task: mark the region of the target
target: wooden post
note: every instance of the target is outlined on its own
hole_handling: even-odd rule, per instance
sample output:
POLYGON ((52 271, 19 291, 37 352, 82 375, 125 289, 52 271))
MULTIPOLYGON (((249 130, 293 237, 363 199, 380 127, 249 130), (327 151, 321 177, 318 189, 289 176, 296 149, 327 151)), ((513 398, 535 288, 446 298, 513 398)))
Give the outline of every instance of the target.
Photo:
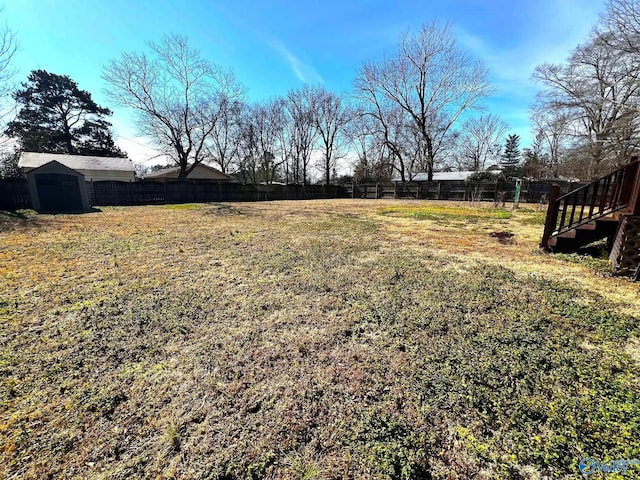
POLYGON ((379 184, 377 181, 376 186, 376 191, 375 198, 378 199, 380 198, 379 193, 379 184))
POLYGON ((558 210, 556 203, 560 192, 560 186, 557 184, 552 184, 550 193, 543 235, 540 246, 546 250, 548 247, 548 241, 555 227, 558 210))
POLYGON ((355 197, 355 183, 352 183, 352 190, 351 195, 352 193, 351 198, 354 199, 355 197))
POLYGON ((640 214, 640 163, 636 163, 636 169, 634 183, 631 192, 629 203, 629 214, 635 216, 640 214))
POLYGON ((517 209, 519 205, 520 196, 521 192, 521 188, 522 180, 517 178, 516 183, 515 189, 514 204, 512 208, 517 209))
POLYGON ((394 182, 394 199, 395 199, 399 198, 397 196, 397 188, 398 182, 394 182))

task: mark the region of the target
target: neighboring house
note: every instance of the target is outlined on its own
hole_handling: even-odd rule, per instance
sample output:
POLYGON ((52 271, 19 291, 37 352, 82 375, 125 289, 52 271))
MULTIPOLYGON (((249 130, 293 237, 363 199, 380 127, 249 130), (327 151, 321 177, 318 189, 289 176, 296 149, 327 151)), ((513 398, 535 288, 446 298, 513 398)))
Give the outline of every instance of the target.
MULTIPOLYGON (((460 171, 456 172, 433 172, 433 181, 463 181, 467 180, 470 176, 476 173, 476 171, 460 171)), ((428 181, 428 173, 418 173, 413 176, 412 182, 424 182, 428 181)), ((500 170, 493 170, 489 172, 497 176, 503 172, 500 170)), ((391 180, 394 182, 400 182, 402 181, 400 177, 396 177, 391 180)))
MULTIPOLYGON (((213 167, 198 163, 190 173, 187 178, 188 181, 212 181, 226 183, 230 181, 231 177, 225 174, 213 167)), ((153 172, 144 175, 142 179, 146 180, 166 183, 169 182, 177 181, 180 170, 180 167, 177 166, 153 172)))
POLYGON ((32 152, 22 152, 19 160, 18 165, 26 175, 30 171, 55 161, 70 169, 74 170, 84 176, 85 181, 135 181, 135 171, 132 162, 128 158, 112 157, 105 157, 63 154, 40 153, 32 152))

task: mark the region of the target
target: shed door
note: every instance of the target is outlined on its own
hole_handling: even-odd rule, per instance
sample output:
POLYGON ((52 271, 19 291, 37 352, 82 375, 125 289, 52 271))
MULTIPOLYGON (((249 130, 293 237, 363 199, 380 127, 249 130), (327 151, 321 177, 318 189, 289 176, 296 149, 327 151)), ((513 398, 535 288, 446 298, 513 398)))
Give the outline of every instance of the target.
POLYGON ((61 174, 35 174, 35 180, 42 211, 55 212, 66 212, 79 211, 83 210, 80 192, 78 178, 77 176, 61 174))

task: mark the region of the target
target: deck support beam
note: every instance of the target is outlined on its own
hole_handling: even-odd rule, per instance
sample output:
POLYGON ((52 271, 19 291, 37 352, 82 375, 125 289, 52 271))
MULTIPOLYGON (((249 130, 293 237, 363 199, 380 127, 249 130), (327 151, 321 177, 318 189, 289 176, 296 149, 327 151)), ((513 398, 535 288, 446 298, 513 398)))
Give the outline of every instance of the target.
POLYGON ((550 191, 547 212, 542 240, 540 246, 542 249, 548 249, 548 241, 556 225, 557 219, 558 209, 556 205, 556 201, 559 196, 560 190, 560 186, 557 184, 553 184, 550 191))

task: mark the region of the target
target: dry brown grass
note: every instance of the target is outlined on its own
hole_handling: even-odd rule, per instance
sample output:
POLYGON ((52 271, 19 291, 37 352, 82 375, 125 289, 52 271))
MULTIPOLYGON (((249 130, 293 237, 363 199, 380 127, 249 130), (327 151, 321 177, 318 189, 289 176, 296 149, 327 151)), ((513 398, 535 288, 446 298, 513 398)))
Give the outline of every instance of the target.
POLYGON ((499 214, 490 206, 449 202, 335 200, 238 204, 107 208, 87 215, 0 216, 0 478, 443 478, 533 478, 537 475, 575 476, 578 455, 632 455, 637 444, 640 413, 629 397, 638 394, 637 331, 638 285, 606 274, 606 262, 542 254, 537 247, 542 227, 537 207, 499 214), (513 243, 501 244, 490 232, 514 232, 513 243), (611 391, 602 391, 608 381, 615 381, 611 391), (599 417, 602 408, 610 412, 608 419, 599 417))

